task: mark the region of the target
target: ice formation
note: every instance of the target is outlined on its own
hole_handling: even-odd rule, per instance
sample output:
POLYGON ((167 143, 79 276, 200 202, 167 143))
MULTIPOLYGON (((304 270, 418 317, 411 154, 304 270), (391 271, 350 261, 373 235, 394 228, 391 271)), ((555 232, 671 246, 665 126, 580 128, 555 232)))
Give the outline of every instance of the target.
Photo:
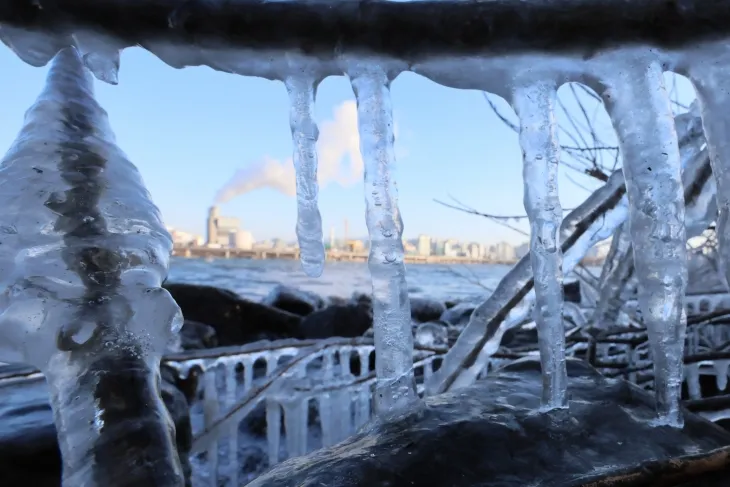
POLYGON ((372 281, 373 297, 373 326, 376 351, 377 386, 376 391, 376 409, 382 411, 397 408, 417 399, 413 369, 413 340, 409 298, 405 276, 404 253, 402 240, 403 224, 397 203, 397 190, 391 173, 395 160, 393 123, 390 90, 390 79, 385 71, 376 64, 353 65, 348 71, 356 98, 361 151, 365 167, 364 174, 365 181, 366 219, 370 240, 370 253, 368 261, 372 281))
POLYGON ((565 362, 565 328, 563 322, 563 289, 562 252, 560 247, 559 232, 562 219, 562 212, 558 192, 559 143, 557 137, 557 124, 554 114, 554 107, 557 94, 555 82, 532 82, 517 88, 513 96, 513 104, 520 119, 520 140, 524 161, 523 177, 524 183, 524 204, 531 228, 530 251, 536 299, 536 319, 543 377, 543 407, 552 408, 567 407, 567 372, 565 362))
POLYGON ((316 143, 318 138, 318 128, 313 115, 316 86, 313 77, 305 75, 298 75, 287 78, 285 83, 290 99, 290 122, 295 154, 293 158, 296 174, 297 207, 298 213, 296 229, 299 244, 301 264, 306 274, 312 277, 318 277, 322 274, 325 258, 321 217, 318 204, 317 161, 316 143))
POLYGON ((719 254, 724 272, 726 286, 730 285, 730 139, 728 135, 728 109, 730 109, 730 95, 727 87, 730 58, 727 47, 724 43, 721 47, 715 48, 704 46, 689 65, 688 74, 695 88, 701 107, 702 121, 708 145, 712 170, 717 188, 717 205, 718 211, 716 232, 718 237, 719 254))
POLYGON ((63 461, 63 483, 67 486, 113 486, 123 479, 125 484, 182 487, 183 481, 173 440, 174 428, 159 393, 159 360, 169 341, 182 325, 181 311, 161 283, 166 275, 172 242, 137 171, 116 144, 104 110, 94 100, 92 80, 74 47, 61 50, 54 60, 41 95, 26 114, 22 129, 0 165, 0 202, 4 210, 1 216, 0 275, 5 291, 0 298, 0 362, 26 362, 40 368, 48 382, 63 461), (137 461, 143 454, 149 462, 137 461))
POLYGON ((683 421, 679 405, 683 370, 683 355, 686 326, 684 299, 687 278, 684 199, 678 142, 668 94, 665 88, 661 63, 655 60, 646 61, 640 54, 607 75, 607 86, 602 95, 618 136, 623 158, 623 169, 630 206, 629 222, 639 289, 639 300, 644 321, 647 327, 654 368, 655 392, 659 423, 680 426, 683 421))

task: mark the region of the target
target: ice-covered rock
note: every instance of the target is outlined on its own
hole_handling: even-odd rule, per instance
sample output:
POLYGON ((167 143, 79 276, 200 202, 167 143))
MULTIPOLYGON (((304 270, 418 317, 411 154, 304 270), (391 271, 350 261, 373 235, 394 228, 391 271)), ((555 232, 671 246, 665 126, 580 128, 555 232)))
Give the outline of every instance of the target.
POLYGON ((438 320, 446 310, 446 308, 444 304, 438 301, 430 299, 418 297, 410 297, 411 307, 411 318, 420 323, 424 323, 429 321, 438 320))
MULTIPOLYGON (((534 414, 540 403, 542 383, 538 361, 529 360, 514 364, 468 388, 428 398, 423 405, 416 403, 411 410, 382 418, 338 445, 284 462, 251 483, 249 487, 289 487, 304 485, 320 485, 344 487, 427 486, 472 487, 479 485, 522 487, 535 484, 557 486, 574 485, 580 477, 637 465, 646 460, 665 459, 709 450, 730 444, 730 433, 695 415, 686 413, 684 428, 652 427, 648 421, 655 416, 652 397, 627 382, 608 380, 583 363, 569 358, 567 362, 571 395, 569 410, 557 410, 544 414, 534 414)), ((708 482, 697 484, 708 487, 725 485, 708 482)))
POLYGON ((309 292, 283 285, 276 285, 262 301, 264 304, 301 316, 306 316, 324 307, 325 303, 323 299, 315 293, 309 292))
POLYGON ((181 308, 186 319, 201 322, 214 328, 219 346, 239 345, 265 339, 289 338, 294 336, 301 321, 300 316, 240 297, 234 292, 216 287, 182 283, 165 283, 164 285, 181 308))

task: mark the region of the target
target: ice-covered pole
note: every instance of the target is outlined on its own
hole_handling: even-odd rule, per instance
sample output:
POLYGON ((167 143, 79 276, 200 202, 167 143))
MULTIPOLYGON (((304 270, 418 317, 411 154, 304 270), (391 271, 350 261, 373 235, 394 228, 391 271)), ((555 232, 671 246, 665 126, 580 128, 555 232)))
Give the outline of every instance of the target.
POLYGON ((389 75, 377 63, 355 62, 347 70, 356 97, 361 151, 364 163, 366 219, 370 241, 370 252, 368 262, 373 287, 373 325, 376 356, 376 368, 377 384, 375 394, 376 411, 382 412, 399 408, 417 399, 413 366, 413 337, 402 240, 403 222, 397 205, 397 191, 392 173, 395 162, 393 123, 389 75))
POLYGON ((0 361, 29 363, 39 368, 47 379, 62 458, 64 486, 107 487, 136 486, 181 487, 184 483, 174 442, 174 427, 159 394, 159 359, 182 320, 179 308, 161 284, 167 272, 171 241, 136 169, 116 145, 105 112, 94 99, 92 80, 75 49, 63 49, 53 61, 43 93, 28 111, 21 131, 1 164, 0 203, 4 209, 0 219, 0 283, 5 290, 0 299, 0 361))
POLYGON ((630 209, 629 226, 639 287, 639 301, 644 321, 647 327, 654 368, 656 405, 659 423, 680 427, 683 423, 679 404, 683 372, 683 358, 686 323, 684 300, 687 279, 684 195, 681 174, 681 161, 677 137, 668 94, 664 85, 662 64, 654 59, 647 60, 641 52, 636 52, 632 59, 606 73, 603 98, 616 130, 623 157, 623 169, 630 209))
POLYGON ((567 407, 567 373, 565 361, 565 328, 563 322, 563 289, 562 254, 559 233, 562 220, 562 211, 558 191, 559 144, 554 109, 557 92, 556 83, 549 81, 526 82, 514 89, 513 104, 520 121, 520 142, 523 154, 524 206, 530 222, 530 257, 533 271, 536 301, 535 316, 537 324, 543 382, 542 405, 547 408, 558 408, 567 407))

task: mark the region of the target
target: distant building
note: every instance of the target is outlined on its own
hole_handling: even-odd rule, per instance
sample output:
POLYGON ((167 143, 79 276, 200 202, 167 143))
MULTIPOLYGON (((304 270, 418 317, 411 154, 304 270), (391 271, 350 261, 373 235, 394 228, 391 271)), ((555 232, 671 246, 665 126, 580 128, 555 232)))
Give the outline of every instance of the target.
POLYGON ((252 250, 254 241, 252 233, 250 231, 242 230, 238 230, 236 235, 235 248, 245 250, 252 250))
POLYGON ((431 240, 430 236, 426 235, 419 235, 417 244, 418 254, 422 256, 427 256, 431 255, 431 240))
POLYGON ((236 240, 240 225, 240 220, 237 218, 220 216, 218 207, 214 206, 209 209, 207 225, 207 245, 211 246, 232 247, 236 247, 236 240))

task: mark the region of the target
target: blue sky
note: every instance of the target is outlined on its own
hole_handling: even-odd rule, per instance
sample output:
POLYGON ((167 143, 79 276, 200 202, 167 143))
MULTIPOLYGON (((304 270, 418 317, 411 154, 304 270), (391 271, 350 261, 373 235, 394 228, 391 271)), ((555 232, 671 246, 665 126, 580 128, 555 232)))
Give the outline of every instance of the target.
MULTIPOLYGON (((108 112, 119 144, 139 169, 168 226, 203 234, 206 212, 221 188, 239 171, 273 160, 285 169, 292 152, 286 89, 280 82, 231 75, 204 68, 173 69, 141 49, 129 49, 123 52, 118 87, 97 82, 97 97, 108 112)), ((397 136, 396 145, 398 161, 395 173, 407 238, 424 234, 490 243, 504 240, 519 244, 526 238, 489 220, 442 207, 432 200, 452 196, 486 213, 522 214, 521 155, 517 135, 498 120, 479 92, 448 89, 409 72, 397 78, 392 87, 397 136)), ((0 94, 0 149, 4 154, 20 128, 25 110, 31 105, 43 85, 46 69, 26 66, 6 47, 0 48, 0 94)), ((238 217, 255 238, 294 237, 296 206, 294 197, 264 187, 235 198, 220 207, 223 214, 238 217)), ((337 235, 342 235, 345 218, 349 221, 350 236, 366 236, 362 177, 350 178, 350 160, 342 150, 329 158, 329 165, 341 165, 342 178, 336 175, 320 190, 320 205, 326 237, 333 226, 337 235)), ((335 144, 350 130, 333 115, 354 98, 347 77, 330 77, 319 86, 316 113, 321 130, 326 121, 330 123, 330 138, 335 144)), ((586 197, 587 191, 565 177, 567 173, 582 186, 596 187, 591 179, 562 168, 560 181, 561 203, 571 209, 586 197)), ((613 135, 604 113, 597 115, 603 138, 612 143, 613 135)), ((683 101, 692 97, 691 91, 686 82, 678 84, 683 101)), ((577 107, 568 94, 564 99, 570 112, 577 107)), ((500 99, 499 106, 508 110, 500 99)))

